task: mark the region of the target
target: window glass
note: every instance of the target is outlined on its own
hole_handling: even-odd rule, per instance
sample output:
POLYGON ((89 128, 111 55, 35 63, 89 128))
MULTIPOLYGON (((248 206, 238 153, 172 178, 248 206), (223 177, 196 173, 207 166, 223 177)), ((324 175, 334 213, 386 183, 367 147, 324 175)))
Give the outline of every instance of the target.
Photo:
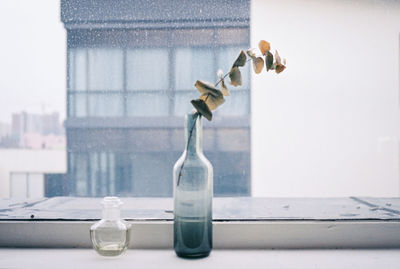
POLYGON ((225 97, 225 102, 216 113, 218 113, 218 115, 231 116, 238 116, 245 115, 249 113, 250 104, 249 99, 249 95, 248 91, 237 91, 233 89, 233 90, 230 91, 230 96, 225 97))
POLYGON ((98 156, 99 156, 99 169, 96 171, 98 176, 97 180, 97 188, 98 190, 97 195, 101 196, 105 196, 107 195, 109 186, 108 187, 107 168, 107 156, 105 152, 100 152, 98 156))
POLYGON ((127 78, 127 90, 166 90, 168 87, 169 64, 168 57, 168 49, 129 49, 127 52, 126 66, 127 78))
POLYGON ((123 54, 122 49, 105 49, 93 48, 88 50, 88 60, 89 70, 88 74, 89 78, 88 83, 88 89, 98 91, 98 90, 107 91, 117 90, 120 91, 123 89, 123 54))
POLYGON ((212 82, 216 81, 216 72, 214 64, 214 55, 212 50, 207 48, 197 48, 194 47, 190 48, 182 48, 176 49, 175 54, 175 90, 189 90, 194 88, 194 83, 198 80, 203 80, 207 81, 212 82))
POLYGON ((71 108, 74 108, 75 110, 74 114, 72 114, 76 117, 86 117, 87 115, 87 94, 85 93, 76 93, 71 95, 71 99, 73 100, 71 108))
MULTIPOLYGON (((204 121, 204 154, 214 166, 215 196, 229 195, 325 197, 338 196, 398 196, 400 172, 399 57, 399 32, 400 2, 391 0, 371 1, 308 1, 304 0, 198 1, 168 0, 168 6, 179 6, 175 13, 159 12, 153 8, 163 0, 140 1, 140 5, 125 5, 126 0, 104 1, 42 1, 0 1, 0 30, 2 37, 1 61, 0 152, 1 175, 6 175, 0 179, 0 198, 30 196, 40 192, 42 183, 34 184, 20 173, 58 174, 66 186, 48 190, 49 195, 78 196, 122 195, 129 196, 140 190, 147 194, 172 189, 172 167, 184 149, 183 115, 192 110, 190 100, 200 96, 193 83, 199 79, 215 83, 218 68, 228 73, 240 51, 257 46, 260 38, 271 42, 271 52, 287 59, 287 68, 281 74, 271 71, 255 75, 250 62, 241 70, 243 85, 235 88, 225 79, 231 95, 225 98, 225 103, 213 112, 213 122, 204 121), (154 185, 147 186, 139 177, 144 177, 154 185), (65 158, 43 158, 47 153, 65 158), (292 27, 287 21, 296 21, 296 27, 292 27), (207 6, 211 3, 212 12, 206 12, 207 6), (145 170, 160 169, 145 175, 145 170)), ((55 186, 58 182, 56 175, 47 186, 55 186)), ((41 182, 39 177, 32 177, 32 181, 41 182)))
POLYGON ((130 156, 132 171, 131 177, 132 183, 132 192, 134 196, 145 196, 149 197, 160 196, 172 196, 172 186, 170 183, 170 179, 169 174, 172 163, 166 160, 170 159, 170 153, 166 152, 149 152, 147 153, 134 153, 130 156), (148 169, 150 163, 154 169, 148 169))
POLYGON ((108 174, 109 188, 109 192, 107 192, 111 195, 116 195, 116 187, 115 168, 116 170, 115 163, 115 154, 111 153, 108 153, 108 174))
POLYGON ((72 175, 75 180, 75 194, 78 196, 87 196, 88 194, 88 187, 87 189, 88 181, 88 167, 86 154, 80 153, 74 153, 72 158, 73 166, 74 170, 72 175))
MULTIPOLYGON (((200 96, 193 83, 199 79, 213 83, 217 81, 216 72, 219 66, 219 51, 223 48, 237 47, 241 49, 249 47, 249 2, 217 2, 213 12, 207 12, 194 20, 187 20, 187 15, 207 3, 187 2, 171 21, 164 14, 154 11, 155 2, 145 1, 128 12, 125 5, 105 3, 63 0, 61 4, 43 5, 24 0, 23 8, 8 1, 15 11, 30 6, 35 12, 29 13, 17 12, 10 15, 15 23, 1 32, 11 34, 6 40, 15 40, 13 33, 27 33, 18 37, 24 38, 24 50, 20 50, 16 43, 10 42, 15 52, 2 55, 0 65, 4 63, 5 79, 16 74, 5 86, 13 96, 7 98, 6 104, 14 102, 20 104, 0 114, 18 113, 3 136, 3 127, 0 121, 0 144, 10 137, 10 144, 36 154, 34 160, 47 160, 42 162, 20 161, 27 166, 17 169, 31 175, 32 165, 43 174, 44 182, 34 175, 12 184, 20 186, 23 196, 35 196, 45 185, 45 196, 91 196, 95 197, 107 195, 132 196, 172 196, 172 168, 184 149, 183 116, 194 109, 189 101, 200 96), (46 14, 50 16, 44 24, 38 24, 33 14, 46 14), (60 152, 64 159, 49 157, 49 161, 41 156, 49 150, 52 154, 60 152), (238 7, 234 15, 220 11, 231 5, 238 7), (28 33, 39 33, 34 38, 28 33), (16 21, 14 17, 25 13, 16 21), (36 188, 29 189, 29 184, 36 188)), ((249 104, 244 101, 241 108, 236 101, 214 124, 215 128, 206 127, 204 142, 205 153, 216 167, 215 177, 232 178, 230 194, 235 192, 239 178, 246 182, 250 181, 249 175, 250 163, 242 161, 232 169, 233 157, 232 152, 240 151, 250 161, 250 149, 248 141, 241 138, 241 148, 227 140, 223 146, 217 145, 222 124, 229 129, 232 124, 248 135, 248 115, 244 113, 249 104), (233 121, 231 117, 238 117, 239 121, 233 121), (231 119, 226 124, 225 115, 231 119)), ((0 181, 0 196, 9 197, 13 191, 6 185, 3 189, 0 181)), ((215 182, 215 196, 226 192, 215 182)), ((0 3, 0 15, 6 15, 7 4, 0 3)), ((239 191, 241 195, 249 195, 250 189, 247 185, 239 191)), ((237 142, 236 132, 234 136, 225 135, 237 142)), ((234 59, 226 59, 230 64, 234 59)), ((16 172, 10 168, 9 174, 16 172)), ((2 51, 12 51, 6 48, 2 51)))
POLYGON ((174 115, 179 116, 181 116, 193 110, 193 106, 190 102, 191 100, 199 98, 199 94, 197 90, 193 89, 192 90, 186 91, 176 91, 175 94, 174 115))
POLYGON ((123 99, 121 94, 109 94, 101 93, 97 94, 93 93, 89 93, 89 115, 96 117, 101 117, 122 116, 123 114, 123 99))
POLYGON ((165 116, 169 115, 169 100, 166 94, 160 93, 139 93, 137 94, 129 94, 127 100, 127 110, 128 116, 139 116, 144 117, 161 116, 165 116))
POLYGON ((68 100, 68 115, 66 116, 71 117, 75 117, 75 98, 74 94, 70 93, 69 92, 67 96, 68 100))
POLYGON ((116 190, 115 181, 115 158, 113 153, 101 152, 93 152, 89 154, 90 161, 90 165, 89 169, 90 173, 90 192, 86 195, 93 196, 98 196, 115 195, 115 188, 116 190))
POLYGON ((88 69, 87 54, 87 49, 71 49, 69 53, 69 81, 70 91, 83 91, 87 90, 87 73, 88 69))
POLYGON ((88 194, 91 196, 96 196, 101 192, 97 189, 100 187, 98 176, 99 178, 99 166, 98 153, 96 152, 94 152, 90 154, 90 184, 91 188, 90 189, 91 193, 88 194))

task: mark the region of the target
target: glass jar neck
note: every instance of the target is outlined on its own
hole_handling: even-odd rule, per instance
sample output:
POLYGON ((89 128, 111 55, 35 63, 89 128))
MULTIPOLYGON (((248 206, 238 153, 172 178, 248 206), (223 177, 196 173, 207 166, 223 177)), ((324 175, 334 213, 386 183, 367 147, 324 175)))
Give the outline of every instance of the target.
POLYGON ((121 200, 117 197, 113 196, 106 196, 108 197, 104 197, 102 201, 103 209, 102 211, 103 219, 110 220, 116 220, 120 218, 120 208, 122 204, 121 200))
POLYGON ((190 114, 190 113, 185 116, 185 139, 186 143, 185 147, 187 155, 194 155, 198 153, 202 153, 202 123, 201 118, 198 113, 190 114))
POLYGON ((103 217, 101 218, 108 220, 116 220, 120 219, 120 208, 116 207, 111 208, 109 207, 103 207, 103 209, 102 213, 103 217))

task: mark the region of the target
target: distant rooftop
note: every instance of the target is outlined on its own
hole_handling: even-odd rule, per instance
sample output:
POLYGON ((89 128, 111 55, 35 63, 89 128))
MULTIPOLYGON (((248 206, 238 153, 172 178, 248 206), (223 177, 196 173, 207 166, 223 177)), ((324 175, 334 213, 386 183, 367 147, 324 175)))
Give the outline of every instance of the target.
POLYGON ((103 0, 92 1, 88 0, 61 0, 61 19, 67 29, 94 27, 92 28, 117 28, 133 28, 144 27, 148 28, 177 27, 211 27, 220 26, 227 27, 236 26, 248 26, 250 18, 250 0, 205 0, 201 1, 173 0, 155 0, 151 1, 141 0, 117 0, 113 1, 103 0), (222 9, 221 6, 227 7, 222 9))

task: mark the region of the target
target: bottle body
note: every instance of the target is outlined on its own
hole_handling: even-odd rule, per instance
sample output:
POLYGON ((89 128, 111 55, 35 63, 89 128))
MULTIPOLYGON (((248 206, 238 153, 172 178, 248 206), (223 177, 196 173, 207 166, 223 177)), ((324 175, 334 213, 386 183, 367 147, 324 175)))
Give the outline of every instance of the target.
POLYGON ((103 208, 103 214, 102 219, 91 226, 90 231, 90 235, 93 247, 97 253, 103 256, 116 256, 122 254, 126 249, 129 243, 129 236, 130 238, 129 229, 129 225, 125 221, 120 218, 120 207, 122 203, 117 197, 105 197, 102 202, 103 208))
POLYGON ((198 115, 188 114, 186 117, 185 131, 186 143, 186 150, 174 166, 174 249, 177 255, 183 257, 201 257, 209 255, 212 248, 212 207, 213 185, 213 167, 203 154, 201 146, 202 132, 201 119, 198 115))
POLYGON ((103 219, 97 223, 92 226, 90 231, 93 247, 96 251, 98 253, 103 256, 117 256, 123 253, 126 249, 128 245, 129 241, 129 230, 127 226, 121 221, 111 221, 103 219))

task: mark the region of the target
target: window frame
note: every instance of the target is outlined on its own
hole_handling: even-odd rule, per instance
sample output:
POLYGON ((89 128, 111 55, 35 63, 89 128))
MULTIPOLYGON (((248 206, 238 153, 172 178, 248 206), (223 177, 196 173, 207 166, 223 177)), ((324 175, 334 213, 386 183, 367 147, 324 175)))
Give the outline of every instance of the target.
MULTIPOLYGON (((356 219, 349 216, 342 219, 337 218, 327 219, 299 219, 281 218, 277 215, 272 219, 255 218, 251 220, 241 219, 218 219, 214 221, 214 240, 216 248, 308 248, 325 247, 329 248, 354 247, 400 247, 400 218, 384 219, 356 219)), ((0 246, 63 247, 90 247, 88 230, 94 219, 60 218, 56 216, 55 219, 35 219, 35 215, 31 214, 22 219, 0 218, 0 246)), ((146 248, 164 247, 171 248, 172 234, 172 221, 166 218, 156 220, 130 220, 133 228, 131 247, 146 248)), ((90 12, 90 7, 85 9, 77 9, 66 0, 62 0, 61 5, 63 10, 62 17, 68 31, 76 27, 96 28, 103 22, 94 20, 85 20, 81 13, 75 17, 75 12, 90 12)), ((130 17, 134 14, 129 8, 125 11, 131 16, 126 16, 127 21, 116 20, 104 25, 107 27, 116 26, 121 28, 154 27, 154 22, 143 20, 150 25, 141 25, 130 17)), ((239 16, 236 23, 248 28, 249 18, 243 18, 239 16)), ((16 201, 6 201, 7 205, 2 212, 9 212, 16 201)), ((22 201, 28 208, 32 209, 41 201, 31 202, 22 201)), ((164 24, 173 27, 181 22, 165 21, 164 24)), ((232 23, 228 20, 218 20, 215 22, 222 25, 232 23)), ((66 124, 70 126, 81 123, 72 121, 66 124)), ((196 25, 196 21, 188 21, 187 25, 196 25)), ((283 199, 282 210, 286 210, 287 206, 283 199)), ((296 208, 300 210, 308 210, 305 206, 296 208)), ((319 204, 321 211, 325 210, 323 205, 319 204)), ((70 198, 79 202, 79 198, 70 198)), ((371 206, 371 210, 380 210, 371 206)), ((71 104, 67 104, 69 112, 71 104)), ((251 198, 254 202, 257 198, 251 198)))
MULTIPOLYGON (((215 249, 263 249, 280 248, 284 249, 311 248, 400 248, 400 198, 359 198, 355 197, 343 198, 279 198, 256 198, 214 198, 213 240, 215 249), (247 212, 247 218, 235 218, 234 214, 242 214, 241 210, 247 212), (363 212, 364 216, 354 216, 353 212, 363 212), (310 208, 309 204, 315 204, 315 208, 310 208), (265 212, 263 216, 256 215, 261 212, 265 212), (392 217, 385 213, 395 213, 392 217), (284 217, 288 213, 292 217, 284 217)), ((92 210, 93 206, 100 203, 101 198, 86 198, 60 197, 58 198, 40 199, 25 201, 0 200, 2 207, 10 208, 9 218, 0 217, 0 247, 44 247, 87 248, 91 247, 89 232, 90 226, 99 219, 100 209, 92 210), (63 211, 63 216, 51 216, 51 210, 63 211), (68 209, 68 202, 81 206, 81 212, 73 207, 68 209), (86 215, 81 205, 86 205, 90 213, 86 215), (28 215, 24 219, 17 216, 28 215), (42 207, 42 212, 37 209, 42 207)), ((131 226, 131 239, 129 247, 142 249, 173 248, 173 216, 171 210, 172 198, 127 198, 121 199, 138 210, 124 218, 131 226)))

